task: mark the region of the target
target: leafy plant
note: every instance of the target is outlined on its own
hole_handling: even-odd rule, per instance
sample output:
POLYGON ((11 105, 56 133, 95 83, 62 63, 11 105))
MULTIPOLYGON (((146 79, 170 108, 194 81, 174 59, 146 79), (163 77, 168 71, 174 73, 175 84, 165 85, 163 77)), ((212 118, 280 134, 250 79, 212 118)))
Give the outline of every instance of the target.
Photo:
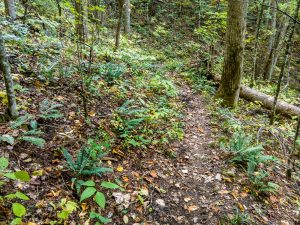
POLYGON ((235 214, 231 217, 228 216, 222 219, 221 221, 221 225, 248 225, 252 224, 252 221, 248 214, 244 213, 241 213, 238 209, 235 214))
MULTIPOLYGON (((72 181, 75 187, 77 192, 80 196, 80 202, 82 202, 92 198, 95 203, 102 209, 105 209, 106 204, 106 200, 105 195, 103 192, 97 190, 96 183, 92 180, 82 181, 84 180, 78 180, 75 178, 73 178, 72 181), (84 190, 82 192, 81 189, 83 186, 84 190)), ((104 217, 97 213, 91 211, 90 216, 91 219, 95 219, 102 223, 106 223, 111 222, 111 219, 104 217)), ((122 188, 118 185, 114 183, 110 182, 103 181, 100 185, 102 188, 111 189, 119 189, 123 191, 124 189, 122 188)))
POLYGON ((243 133, 239 132, 234 134, 233 138, 229 141, 229 151, 233 153, 233 158, 230 160, 235 163, 242 166, 246 165, 247 171, 247 175, 249 179, 257 193, 265 193, 270 192, 275 193, 279 187, 277 184, 270 182, 266 182, 269 175, 268 172, 263 169, 259 168, 259 165, 267 166, 268 163, 273 162, 277 162, 279 161, 276 157, 263 154, 264 147, 260 146, 251 146, 251 139, 246 137, 243 133))
POLYGON ((44 99, 40 104, 39 110, 40 112, 39 117, 43 118, 44 119, 54 119, 59 118, 63 116, 60 112, 59 108, 60 108, 64 105, 55 102, 48 99, 44 99))
MULTIPOLYGON (((14 192, 16 193, 11 193, 4 196, 0 196, 0 205, 3 204, 11 204, 11 208, 13 213, 16 217, 11 223, 12 224, 22 224, 22 218, 26 213, 26 207, 22 204, 18 202, 15 202, 14 199, 18 199, 24 201, 29 200, 29 197, 21 192, 19 191, 14 192)), ((7 169, 9 165, 9 162, 7 158, 1 157, 0 158, 0 187, 5 185, 7 181, 7 179, 16 180, 27 182, 30 180, 30 177, 27 171, 19 171, 13 172, 7 169)))
POLYGON ((67 162, 68 167, 77 175, 75 176, 86 175, 97 175, 101 176, 102 173, 108 172, 112 172, 112 168, 101 167, 101 163, 100 160, 103 156, 107 155, 106 154, 103 149, 108 146, 108 145, 104 143, 97 144, 93 141, 95 140, 90 139, 87 145, 80 150, 77 154, 76 158, 74 161, 72 155, 69 153, 67 149, 63 148, 62 152, 67 162))

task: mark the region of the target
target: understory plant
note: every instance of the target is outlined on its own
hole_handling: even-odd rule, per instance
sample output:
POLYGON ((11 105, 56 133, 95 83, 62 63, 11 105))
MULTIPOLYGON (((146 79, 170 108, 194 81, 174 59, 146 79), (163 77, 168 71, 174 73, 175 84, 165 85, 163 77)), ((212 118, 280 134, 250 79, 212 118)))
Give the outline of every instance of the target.
POLYGON ((72 171, 74 173, 75 177, 78 177, 86 175, 96 175, 101 176, 103 172, 104 173, 106 172, 110 172, 114 171, 110 168, 102 167, 101 164, 101 158, 105 156, 106 154, 105 150, 110 147, 109 143, 104 142, 100 143, 96 142, 96 140, 94 139, 89 139, 87 142, 86 146, 82 147, 78 152, 76 156, 76 157, 75 161, 72 156, 67 149, 63 148, 62 151, 63 155, 66 159, 67 165, 72 171))
POLYGON ((276 157, 264 154, 264 149, 261 145, 253 146, 251 143, 251 138, 247 136, 240 131, 233 134, 233 136, 229 142, 229 146, 224 148, 233 154, 231 161, 232 162, 243 167, 246 167, 246 172, 250 182, 251 182, 254 191, 257 195, 270 192, 272 193, 276 193, 279 187, 277 184, 268 181, 269 173, 265 170, 270 164, 276 162, 280 162, 276 157))
MULTIPOLYGON (((4 195, 3 195, 2 191, 0 191, 0 209, 5 209, 5 207, 10 207, 12 212, 15 217, 11 222, 10 224, 22 224, 22 218, 25 216, 26 212, 26 206, 22 205, 22 201, 26 201, 29 200, 29 197, 20 191, 14 191, 8 194, 4 195)), ((0 184, 1 190, 5 190, 6 189, 11 190, 11 185, 8 184, 9 180, 17 180, 22 182, 26 182, 30 181, 30 177, 27 171, 16 171, 14 172, 8 169, 9 164, 9 160, 8 159, 4 157, 0 157, 0 184)))
POLYGON ((63 105, 56 102, 48 99, 44 99, 40 104, 39 109, 39 114, 34 115, 27 113, 17 118, 15 121, 11 122, 12 133, 8 133, 0 136, 0 142, 4 142, 12 146, 19 142, 24 141, 28 142, 40 148, 44 147, 45 143, 44 139, 40 137, 43 133, 39 128, 38 120, 41 119, 47 120, 59 118, 63 116, 60 112, 59 108, 63 105), (12 134, 14 130, 18 130, 18 135, 14 135, 12 134))

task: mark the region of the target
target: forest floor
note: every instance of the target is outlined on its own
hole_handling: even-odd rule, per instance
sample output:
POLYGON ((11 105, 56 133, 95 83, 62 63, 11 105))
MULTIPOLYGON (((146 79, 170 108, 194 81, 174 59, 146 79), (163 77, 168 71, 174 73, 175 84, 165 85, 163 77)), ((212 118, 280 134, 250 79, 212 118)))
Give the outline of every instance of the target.
MULTIPOLYGON (((171 147, 173 151, 178 153, 177 158, 171 162, 167 160, 161 160, 161 170, 170 176, 162 176, 158 182, 167 192, 167 194, 161 195, 157 194, 153 196, 153 201, 156 206, 154 213, 150 214, 150 220, 156 224, 236 224, 274 224, 278 225, 299 224, 296 214, 298 214, 290 203, 288 203, 291 191, 288 187, 287 192, 279 196, 271 195, 266 198, 258 198, 252 195, 247 187, 242 184, 246 179, 239 170, 229 163, 228 154, 215 145, 216 139, 213 129, 220 129, 219 125, 215 126, 211 121, 211 115, 207 108, 209 102, 205 97, 196 92, 182 80, 180 79, 176 82, 180 90, 180 99, 185 105, 184 131, 185 135, 184 140, 173 143, 171 147)), ((297 190, 292 195, 297 196, 297 190)))
MULTIPOLYGON (((98 211, 104 216, 113 220, 112 224, 157 225, 194 224, 198 225, 233 224, 258 224, 287 225, 300 224, 296 203, 299 199, 299 185, 296 180, 292 181, 287 181, 284 169, 276 167, 274 171, 270 171, 271 179, 280 185, 280 190, 278 194, 269 194, 265 196, 256 196, 251 192, 248 178, 243 170, 230 163, 229 153, 220 149, 218 139, 223 135, 222 120, 215 116, 210 108, 212 101, 194 90, 179 73, 168 71, 167 75, 174 83, 179 92, 176 104, 183 105, 184 140, 171 142, 168 147, 161 149, 150 146, 149 149, 120 150, 114 148, 103 160, 103 166, 114 168, 114 172, 92 178, 96 183, 105 180, 113 182, 117 180, 124 190, 107 191, 106 209, 100 211, 93 201, 78 203, 78 211, 72 213, 65 224, 93 224, 88 217, 90 211, 98 211)), ((26 111, 33 115, 37 115, 39 102, 46 98, 53 99, 62 103, 66 106, 63 111, 64 117, 52 121, 38 120, 46 142, 45 148, 41 149, 27 143, 19 142, 14 146, 0 145, 1 154, 10 159, 11 164, 10 168, 14 170, 24 169, 33 175, 29 183, 10 182, 11 186, 25 193, 30 197, 30 201, 24 202, 28 212, 24 219, 32 225, 37 224, 64 224, 57 219, 57 213, 62 210, 62 199, 79 202, 79 197, 72 187, 72 172, 66 168, 66 163, 61 153, 62 146, 70 151, 73 156, 85 144, 87 139, 102 125, 114 139, 116 135, 110 130, 109 124, 113 110, 120 107, 120 102, 113 100, 118 90, 100 97, 91 101, 91 121, 87 123, 79 109, 81 102, 78 84, 63 79, 58 82, 46 84, 35 80, 35 78, 20 75, 20 84, 29 91, 19 95, 19 101, 28 103, 26 111)), ((8 123, 0 123, 0 130, 3 134, 12 132, 17 136, 20 131, 11 129, 8 123)), ((0 221, 11 217, 10 208, 0 208, 0 221)), ((7 186, 8 190, 0 190, 0 194, 9 192, 11 187, 7 186)), ((130 97, 136 89, 132 88, 126 97, 130 97)), ((123 80, 133 79, 130 73, 123 80)), ((251 115, 251 109, 247 110, 247 114, 251 115)), ((163 73, 167 71, 157 71, 163 73)))

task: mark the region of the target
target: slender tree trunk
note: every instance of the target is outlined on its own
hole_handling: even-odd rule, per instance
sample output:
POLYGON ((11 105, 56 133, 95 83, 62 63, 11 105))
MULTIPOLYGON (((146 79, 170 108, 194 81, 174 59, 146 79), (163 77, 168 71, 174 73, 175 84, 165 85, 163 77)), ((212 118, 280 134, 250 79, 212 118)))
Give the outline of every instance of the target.
POLYGON ((277 63, 280 51, 280 48, 284 40, 287 30, 287 24, 285 20, 284 20, 278 29, 274 39, 273 45, 268 54, 266 62, 264 68, 263 76, 264 80, 271 80, 277 63))
POLYGON ((75 0, 75 25, 77 37, 80 42, 84 42, 86 40, 87 30, 86 24, 86 20, 85 15, 86 17, 85 6, 84 0, 75 0))
POLYGON ((125 34, 129 34, 131 30, 131 9, 130 0, 125 0, 125 28, 124 26, 125 30, 125 34))
POLYGON ((14 91, 14 87, 13 80, 11 74, 10 67, 6 54, 3 38, 1 31, 0 33, 0 70, 3 74, 6 88, 8 103, 8 110, 11 117, 12 118, 14 119, 19 116, 18 115, 16 100, 15 94, 14 91))
POLYGON ((4 0, 5 6, 6 15, 12 19, 13 20, 17 19, 16 18, 16 15, 15 0, 4 0))
POLYGON ((124 2, 124 0, 118 0, 118 6, 119 10, 118 21, 116 31, 115 45, 115 49, 118 49, 120 44, 121 27, 123 14, 124 2))
POLYGON ((217 98, 223 98, 223 104, 229 107, 236 107, 239 97, 239 95, 243 70, 244 50, 244 42, 246 26, 246 16, 248 4, 247 0, 242 1, 230 0, 228 2, 228 16, 227 20, 226 43, 226 47, 224 63, 223 71, 219 89, 216 95, 217 98))
POLYGON ((262 2, 259 15, 257 19, 257 25, 255 35, 254 55, 253 68, 250 85, 250 87, 253 87, 255 83, 255 81, 258 77, 258 73, 257 56, 258 48, 259 36, 261 25, 264 9, 264 4, 265 0, 262 0, 262 2))
MULTIPOLYGON (((296 143, 297 145, 296 141, 297 142, 299 136, 300 126, 300 115, 298 118, 297 128, 296 129, 294 140, 293 152, 295 152, 296 148, 296 143)), ((300 150, 298 153, 298 156, 300 156, 300 150)))
MULTIPOLYGON (((282 81, 285 71, 286 66, 288 63, 289 58, 291 53, 292 48, 292 44, 293 38, 295 31, 296 21, 294 20, 292 21, 291 22, 291 29, 290 33, 288 37, 285 54, 284 60, 281 66, 281 69, 279 77, 277 84, 276 92, 275 94, 274 101, 271 113, 270 123, 271 125, 274 124, 276 111, 276 107, 280 92, 281 88, 282 81)), ((295 10, 295 11, 294 17, 297 21, 299 12, 300 4, 300 0, 297 1, 297 6, 295 10)))

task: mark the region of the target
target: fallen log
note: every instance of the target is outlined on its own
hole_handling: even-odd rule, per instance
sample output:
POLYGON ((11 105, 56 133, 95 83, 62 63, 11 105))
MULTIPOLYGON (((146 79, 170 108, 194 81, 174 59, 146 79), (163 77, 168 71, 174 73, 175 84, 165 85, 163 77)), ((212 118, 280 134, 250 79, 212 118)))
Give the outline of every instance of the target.
MULTIPOLYGON (((251 88, 244 85, 242 85, 241 88, 240 93, 240 97, 247 100, 254 102, 258 102, 262 104, 262 106, 268 109, 272 109, 273 104, 274 100, 274 97, 268 95, 257 91, 251 88)), ((284 115, 293 116, 300 116, 300 108, 294 105, 285 102, 280 100, 278 100, 276 108, 276 113, 279 113, 284 115)), ((214 81, 219 82, 221 79, 221 77, 215 76, 213 78, 214 81)))

